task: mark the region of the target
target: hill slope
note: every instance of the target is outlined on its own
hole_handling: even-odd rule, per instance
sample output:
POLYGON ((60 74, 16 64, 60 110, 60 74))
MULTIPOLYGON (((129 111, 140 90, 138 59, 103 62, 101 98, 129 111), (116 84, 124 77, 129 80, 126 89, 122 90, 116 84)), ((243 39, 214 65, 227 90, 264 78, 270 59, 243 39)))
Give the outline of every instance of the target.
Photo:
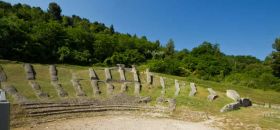
MULTIPOLYGON (((142 87, 139 95, 143 97, 150 96, 152 101, 148 104, 152 106, 157 104, 156 100, 161 94, 162 89, 160 83, 160 76, 165 78, 166 89, 165 98, 175 98, 177 106, 173 114, 174 117, 184 119, 192 117, 190 113, 194 113, 194 111, 198 111, 202 112, 208 116, 215 116, 224 121, 226 127, 230 127, 231 124, 225 120, 231 119, 233 123, 241 122, 251 124, 256 124, 261 127, 266 128, 280 128, 279 123, 279 111, 273 109, 252 107, 250 108, 243 108, 237 111, 226 113, 220 113, 219 110, 225 105, 232 102, 232 100, 226 97, 225 92, 228 89, 234 89, 243 97, 249 97, 255 103, 259 104, 263 103, 280 104, 280 93, 272 91, 264 91, 240 86, 236 86, 214 82, 201 80, 197 79, 173 76, 157 73, 153 73, 153 84, 149 86, 146 79, 145 66, 138 67, 140 81, 142 87), (212 102, 208 101, 207 97, 209 94, 207 90, 208 87, 213 88, 217 93, 219 97, 212 102), (190 86, 189 86, 190 82, 196 82, 198 93, 193 97, 189 97, 190 86), (178 96, 174 96, 175 90, 174 79, 179 80, 180 88, 180 92, 178 96), (268 113, 274 113, 276 117, 264 117, 268 113)), ((1 86, 8 84, 12 85, 17 89, 19 93, 26 97, 28 100, 40 102, 60 101, 72 99, 90 100, 101 99, 106 99, 112 96, 108 96, 105 83, 98 83, 101 92, 99 97, 95 95, 90 81, 88 67, 84 66, 64 65, 57 65, 59 84, 60 82, 64 90, 68 93, 68 97, 60 97, 55 88, 51 83, 49 72, 49 65, 45 64, 32 64, 36 73, 36 82, 41 86, 41 90, 49 95, 49 98, 45 99, 39 98, 28 82, 24 69, 23 63, 18 62, 1 60, 0 64, 7 76, 7 82, 3 82, 1 86), (77 96, 76 91, 71 82, 72 77, 72 73, 75 73, 79 80, 83 90, 87 96, 77 96)), ((91 67, 94 69, 100 80, 105 80, 104 67, 91 67)), ((121 82, 112 82, 114 87, 113 94, 117 94, 120 93, 122 84, 121 82)), ((120 75, 117 69, 112 69, 111 72, 113 80, 117 81, 120 79, 120 75)), ((134 94, 134 84, 128 84, 127 94, 133 96, 134 94)), ((129 71, 125 71, 126 80, 133 80, 133 73, 129 71)), ((8 95, 8 99, 13 103, 18 104, 11 95, 8 95)))

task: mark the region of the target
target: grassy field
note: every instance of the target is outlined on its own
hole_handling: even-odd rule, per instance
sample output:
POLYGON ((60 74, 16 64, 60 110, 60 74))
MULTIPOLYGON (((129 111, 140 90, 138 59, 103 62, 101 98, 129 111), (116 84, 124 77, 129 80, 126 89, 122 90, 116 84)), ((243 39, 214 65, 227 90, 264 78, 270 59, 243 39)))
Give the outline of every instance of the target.
MULTIPOLYGON (((159 76, 165 77, 166 90, 165 97, 170 98, 176 98, 177 104, 177 112, 183 111, 186 109, 196 111, 202 111, 219 117, 232 118, 237 119, 231 122, 240 121, 246 123, 253 124, 257 124, 263 128, 280 128, 280 118, 275 118, 275 116, 267 117, 263 116, 267 113, 273 113, 280 116, 280 111, 266 108, 241 108, 240 110, 226 113, 220 113, 219 111, 224 105, 232 102, 232 100, 226 97, 225 93, 227 89, 234 89, 243 97, 248 97, 255 103, 263 103, 280 104, 280 93, 272 91, 266 91, 228 84, 201 80, 190 77, 181 77, 162 74, 158 73, 154 73, 154 80, 153 85, 148 85, 146 81, 146 75, 144 74, 145 66, 140 66, 138 69, 142 86, 140 96, 151 96, 152 100, 151 104, 156 104, 156 98, 161 95, 161 88, 159 80, 159 76), (213 88, 219 96, 215 101, 211 102, 207 100, 208 93, 207 88, 209 87, 213 88), (196 83, 198 92, 196 96, 192 97, 188 96, 190 90, 189 86, 190 82, 196 83), (175 90, 174 81, 175 79, 179 80, 181 90, 179 96, 174 97, 175 90)), ((72 77, 72 73, 75 73, 80 80, 83 91, 87 94, 86 98, 107 98, 106 89, 106 84, 99 81, 99 86, 101 90, 101 95, 97 97, 97 96, 93 94, 93 90, 91 86, 89 77, 88 66, 62 65, 62 64, 57 65, 59 82, 65 90, 70 95, 66 98, 77 98, 75 89, 70 81, 72 77)), ((0 60, 0 64, 3 68, 8 78, 7 83, 15 86, 16 89, 30 100, 39 100, 34 91, 33 91, 25 77, 26 77, 22 63, 12 61, 0 60)), ((36 82, 38 82, 41 87, 42 91, 48 93, 50 96, 49 100, 63 100, 64 98, 59 97, 54 87, 50 84, 49 65, 43 64, 33 64, 36 74, 36 82)), ((103 69, 105 68, 93 66, 93 68, 97 74, 100 80, 106 80, 103 69)), ((117 70, 111 70, 112 78, 116 80, 120 79, 120 76, 117 70)), ((121 89, 121 83, 113 83, 115 88, 113 93, 119 93, 121 89)), ((128 95, 134 95, 134 84, 128 84, 128 95)), ((133 80, 133 74, 130 72, 125 72, 126 78, 128 80, 133 80)), ((12 102, 15 103, 11 96, 8 95, 8 99, 12 102)))

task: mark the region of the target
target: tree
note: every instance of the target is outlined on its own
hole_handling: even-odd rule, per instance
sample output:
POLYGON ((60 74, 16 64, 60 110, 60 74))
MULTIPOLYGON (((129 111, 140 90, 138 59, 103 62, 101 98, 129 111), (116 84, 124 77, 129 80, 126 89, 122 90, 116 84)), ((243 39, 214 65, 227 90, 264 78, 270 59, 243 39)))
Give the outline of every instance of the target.
POLYGON ((62 16, 61 18, 61 11, 62 11, 60 7, 57 3, 53 2, 51 2, 50 4, 49 2, 48 10, 47 10, 50 15, 56 20, 61 20, 62 16))
POLYGON ((209 42, 206 41, 204 42, 200 45, 197 47, 193 48, 193 50, 191 52, 192 55, 195 56, 211 55, 217 56, 221 56, 222 55, 221 51, 220 53, 219 44, 213 44, 209 42))
POLYGON ((273 51, 272 54, 272 59, 271 66, 273 70, 273 74, 277 77, 280 77, 280 38, 276 38, 276 39, 272 46, 276 51, 273 51))
POLYGON ((175 52, 175 48, 174 41, 171 39, 169 39, 168 44, 167 42, 166 47, 165 54, 169 56, 169 55, 173 55, 175 52))
POLYGON ((115 33, 114 26, 112 24, 110 27, 110 33, 113 34, 115 33))

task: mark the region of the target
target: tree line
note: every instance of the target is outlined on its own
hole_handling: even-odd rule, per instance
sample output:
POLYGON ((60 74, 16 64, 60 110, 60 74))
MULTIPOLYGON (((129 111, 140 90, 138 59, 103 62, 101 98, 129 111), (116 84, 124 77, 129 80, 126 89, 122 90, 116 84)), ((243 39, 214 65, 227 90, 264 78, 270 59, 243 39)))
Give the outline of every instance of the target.
POLYGON ((12 5, 6 2, 0 1, 0 59, 19 60, 17 61, 44 63, 62 63, 84 65, 96 65, 111 66, 120 63, 128 65, 137 64, 146 64, 152 71, 181 76, 191 76, 206 80, 211 80, 219 82, 223 82, 255 88, 280 90, 280 38, 277 38, 273 44, 274 51, 263 61, 251 56, 239 56, 227 55, 221 52, 219 45, 210 43, 206 41, 191 50, 183 49, 179 51, 175 49, 175 42, 171 39, 163 46, 159 40, 155 41, 150 41, 144 36, 140 37, 136 35, 124 34, 116 31, 113 25, 109 26, 97 21, 93 22, 85 18, 82 18, 76 15, 66 16, 61 14, 62 10, 59 5, 53 2, 49 4, 47 11, 43 11, 40 7, 34 7, 24 4, 18 4, 12 5))

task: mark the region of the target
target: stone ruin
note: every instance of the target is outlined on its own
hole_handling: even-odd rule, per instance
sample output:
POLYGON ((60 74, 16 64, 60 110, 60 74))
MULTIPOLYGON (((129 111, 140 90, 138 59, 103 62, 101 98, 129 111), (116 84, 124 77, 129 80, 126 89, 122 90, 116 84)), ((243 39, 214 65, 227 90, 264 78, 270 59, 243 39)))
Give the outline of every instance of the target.
POLYGON ((136 82, 140 82, 139 77, 137 72, 136 67, 135 65, 132 65, 132 69, 131 72, 133 73, 134 81, 136 82))
POLYGON ((121 89, 121 93, 125 93, 127 90, 127 83, 125 81, 123 84, 122 82, 121 89))
POLYGON ((214 100, 218 97, 217 93, 211 88, 207 88, 208 92, 209 92, 208 99, 209 101, 213 101, 214 100))
POLYGON ((124 69, 125 65, 121 64, 117 64, 118 66, 118 71, 120 75, 120 80, 122 81, 126 81, 125 73, 124 69))
POLYGON ((67 97, 68 95, 68 93, 64 90, 62 86, 58 81, 58 73, 55 65, 50 65, 49 68, 51 83, 52 87, 53 85, 54 87, 55 88, 57 92, 60 97, 67 97))
MULTIPOLYGON (((169 110, 174 110, 176 107, 176 100, 175 98, 181 94, 187 94, 191 97, 196 95, 197 91, 197 87, 195 83, 190 83, 190 93, 183 92, 179 92, 181 91, 180 81, 176 79, 172 81, 174 81, 175 90, 173 98, 165 97, 166 91, 170 89, 166 85, 166 81, 168 78, 160 76, 155 75, 148 69, 144 72, 140 72, 146 74, 141 79, 135 66, 134 65, 130 68, 125 68, 125 66, 121 64, 118 64, 117 67, 107 68, 102 69, 105 75, 105 79, 100 79, 93 68, 88 68, 88 79, 80 79, 78 73, 72 72, 71 82, 75 90, 77 97, 86 97, 90 95, 86 95, 80 82, 80 81, 85 80, 90 81, 90 83, 94 96, 98 96, 103 92, 109 99, 116 97, 116 96, 125 94, 130 88, 127 87, 134 87, 133 96, 137 99, 136 103, 149 103, 152 99, 150 96, 144 97, 141 96, 141 80, 144 77, 144 83, 149 86, 156 85, 159 80, 160 90, 160 96, 156 100, 157 104, 168 103, 169 110), (119 79, 113 79, 112 73, 115 74, 115 70, 119 75, 119 79), (129 80, 126 76, 126 73, 130 73, 133 75, 133 79, 129 80), (120 91, 116 92, 117 85, 113 83, 120 83, 120 91), (104 83, 106 88, 100 90, 100 83, 104 83), (105 89, 105 92, 101 91, 105 89), (154 81, 157 81, 155 84, 154 81)), ((237 92, 233 90, 227 90, 226 94, 229 98, 233 100, 233 103, 230 103, 224 106, 220 111, 223 112, 239 109, 240 107, 244 107, 251 106, 252 102, 247 98, 241 98, 237 92)), ((36 72, 31 64, 24 64, 25 74, 26 72, 26 78, 36 94, 40 99, 44 99, 49 97, 48 94, 43 92, 40 85, 36 81, 36 72)), ((49 73, 50 81, 52 85, 55 89, 60 97, 67 97, 68 93, 64 90, 63 86, 59 82, 58 71, 55 65, 49 65, 49 73)), ((1 86, 5 92, 13 97, 18 103, 23 103, 29 100, 19 93, 16 88, 12 85, 5 84, 1 86)), ((218 97, 217 93, 211 88, 207 88, 209 94, 207 98, 209 101, 213 101, 218 97)), ((4 82, 8 79, 0 65, 0 82, 4 82)), ((87 98, 81 98, 80 102, 87 102, 87 101, 81 101, 87 98)), ((181 86, 185 89, 185 83, 181 86)), ((86 111, 86 109, 82 111, 86 111)), ((89 102, 94 103, 90 101, 89 102)))
POLYGON ((240 99, 240 95, 234 90, 227 90, 226 93, 227 97, 228 97, 235 101, 239 101, 240 99))
POLYGON ((180 88, 179 81, 175 79, 174 82, 175 80, 175 92, 174 96, 178 96, 180 92, 180 88))
POLYGON ((97 96, 102 92, 99 90, 98 81, 99 79, 95 71, 91 68, 89 68, 89 74, 91 85, 93 89, 93 93, 96 97, 97 96))
MULTIPOLYGON (((99 82, 106 83, 106 92, 107 96, 112 97, 116 96, 115 88, 113 83, 117 82, 121 83, 120 94, 124 94, 128 89, 128 84, 134 84, 134 96, 138 98, 137 102, 142 103, 146 103, 152 101, 151 97, 140 97, 141 89, 141 83, 138 72, 133 64, 132 68, 125 68, 125 66, 121 64, 118 64, 117 67, 111 68, 105 68, 104 70, 105 76, 105 80, 101 80, 96 73, 93 68, 88 68, 90 82, 93 92, 94 96, 99 96, 101 92, 99 82), (120 80, 113 80, 111 72, 114 68, 117 70, 120 76, 120 80), (133 75, 133 81, 129 81, 125 76, 125 72, 131 72, 133 75)), ((233 90, 227 90, 226 95, 235 102, 226 105, 219 111, 224 112, 238 109, 241 107, 247 107, 253 105, 249 98, 241 98, 239 94, 233 90)), ((36 94, 40 99, 46 99, 50 96, 48 94, 43 92, 40 86, 36 81, 36 73, 32 65, 27 63, 28 64, 24 64, 24 68, 26 73, 26 78, 36 94)), ((65 97, 69 94, 64 90, 62 86, 59 82, 58 73, 57 69, 55 65, 50 65, 49 67, 50 81, 56 90, 58 95, 61 97, 65 97)), ((167 98, 165 96, 166 90, 165 77, 159 76, 159 81, 161 88, 161 96, 156 99, 156 102, 160 104, 164 103, 168 103, 170 110, 174 110, 176 106, 176 102, 175 98, 167 98)), ((14 86, 7 84, 3 84, 2 88, 5 92, 13 97, 17 102, 22 103, 29 101, 27 98, 20 94, 14 86)), ((72 73, 72 77, 71 81, 74 88, 78 97, 82 97, 87 96, 83 90, 82 85, 81 87, 80 81, 83 80, 78 77, 76 73, 72 73)), ((146 68, 146 82, 149 86, 153 85, 154 75, 146 68)), ((209 94, 207 98, 211 101, 215 100, 218 96, 216 92, 211 88, 207 88, 209 94)), ((190 89, 189 96, 193 96, 197 93, 197 89, 195 83, 190 83, 190 89)), ((178 96, 180 93, 180 85, 178 80, 174 80, 175 90, 174 97, 178 96)), ((3 69, 0 65, 0 82, 6 82, 7 78, 6 74, 5 74, 3 69)))
POLYGON ((147 83, 148 85, 152 85, 153 83, 153 76, 151 72, 150 73, 149 68, 147 68, 146 71, 146 77, 147 83))
POLYGON ((233 100, 235 102, 227 104, 219 111, 222 112, 226 112, 236 110, 241 108, 239 107, 247 107, 252 106, 252 103, 250 99, 246 98, 241 98, 239 94, 234 90, 227 90, 226 93, 227 97, 233 100))
POLYGON ((161 95, 164 96, 165 94, 165 82, 163 77, 160 77, 160 83, 162 88, 161 93, 161 95))
POLYGON ((112 79, 111 73, 109 68, 105 68, 104 70, 106 79, 106 82, 109 81, 113 80, 112 79))
POLYGON ((46 99, 50 96, 48 94, 42 91, 40 85, 35 81, 36 77, 36 72, 34 70, 33 66, 31 64, 27 63, 26 63, 24 64, 23 65, 24 69, 26 73, 26 79, 27 79, 29 84, 34 91, 36 93, 37 97, 44 99, 46 99))
POLYGON ((5 98, 6 100, 6 93, 12 96, 16 102, 17 101, 19 103, 28 101, 26 97, 25 97, 17 91, 17 90, 14 86, 7 83, 7 76, 5 72, 4 71, 4 70, 0 64, 0 86, 1 86, 3 90, 1 90, 2 92, 1 91, 2 96, 1 94, 2 97, 0 98, 4 99, 5 98))
POLYGON ((24 63, 26 64, 23 64, 24 69, 26 73, 26 76, 27 80, 35 80, 35 76, 36 74, 32 65, 28 63, 24 63))
POLYGON ((107 87, 107 95, 109 96, 113 95, 114 87, 112 83, 106 83, 107 87))
POLYGON ((19 103, 23 103, 28 101, 28 99, 20 93, 19 93, 15 87, 11 85, 4 85, 4 87, 2 89, 8 94, 12 96, 15 101, 19 103))
POLYGON ((6 82, 7 81, 7 77, 1 65, 0 67, 0 84, 2 82, 6 82))
POLYGON ((191 88, 189 95, 190 96, 195 96, 196 92, 197 94, 197 89, 195 83, 190 83, 190 90, 191 88))
POLYGON ((71 80, 72 84, 76 91, 76 95, 80 97, 82 96, 86 96, 85 92, 82 90, 82 87, 80 83, 80 80, 75 73, 72 73, 72 79, 71 80))

